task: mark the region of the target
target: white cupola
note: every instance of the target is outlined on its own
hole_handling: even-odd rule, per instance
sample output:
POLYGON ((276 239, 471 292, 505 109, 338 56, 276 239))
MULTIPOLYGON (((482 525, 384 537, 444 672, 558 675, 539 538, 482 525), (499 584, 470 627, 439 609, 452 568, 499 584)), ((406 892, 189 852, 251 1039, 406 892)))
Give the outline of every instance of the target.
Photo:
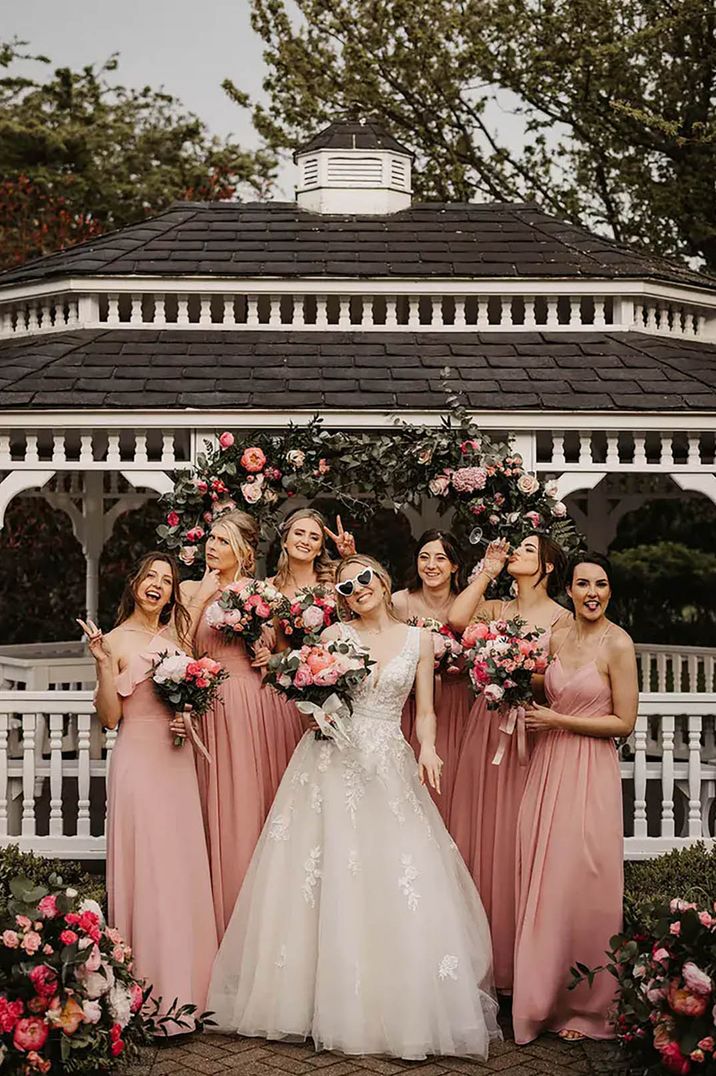
POLYGON ((296 196, 299 207, 316 212, 330 214, 390 214, 409 208, 411 204, 411 168, 413 155, 375 121, 338 120, 333 122, 294 153, 294 159, 300 170, 296 196))

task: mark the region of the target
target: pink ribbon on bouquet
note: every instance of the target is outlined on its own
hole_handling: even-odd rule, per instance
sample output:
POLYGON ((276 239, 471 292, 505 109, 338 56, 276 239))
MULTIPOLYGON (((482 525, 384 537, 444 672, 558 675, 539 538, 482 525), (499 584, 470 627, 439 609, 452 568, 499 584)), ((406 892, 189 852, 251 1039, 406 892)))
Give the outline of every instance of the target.
POLYGON ((493 765, 499 766, 503 759, 511 736, 516 732, 518 760, 521 766, 526 766, 528 762, 527 735, 525 720, 525 708, 521 705, 509 709, 503 716, 499 726, 500 738, 496 752, 492 760, 493 765))
POLYGON ((205 759, 210 764, 212 760, 205 746, 197 734, 192 721, 190 712, 183 711, 182 716, 187 738, 191 741, 194 747, 205 759))

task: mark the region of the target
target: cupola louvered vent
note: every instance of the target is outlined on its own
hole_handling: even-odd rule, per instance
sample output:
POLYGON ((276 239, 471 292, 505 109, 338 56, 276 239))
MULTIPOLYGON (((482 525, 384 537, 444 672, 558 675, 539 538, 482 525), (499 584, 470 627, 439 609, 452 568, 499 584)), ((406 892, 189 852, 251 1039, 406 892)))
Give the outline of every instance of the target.
POLYGON ((317 157, 313 156, 305 159, 302 164, 302 179, 304 188, 315 188, 318 184, 318 172, 319 166, 317 157))
POLYGON ((350 156, 332 156, 327 159, 327 182, 360 187, 378 186, 382 183, 383 175, 383 163, 381 158, 356 155, 350 156))

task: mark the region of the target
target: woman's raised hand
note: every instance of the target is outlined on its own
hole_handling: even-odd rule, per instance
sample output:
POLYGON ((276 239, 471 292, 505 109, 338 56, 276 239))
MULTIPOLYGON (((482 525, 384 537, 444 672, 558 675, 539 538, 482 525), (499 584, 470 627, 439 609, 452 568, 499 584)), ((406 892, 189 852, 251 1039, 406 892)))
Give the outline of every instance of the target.
POLYGON ((352 533, 344 530, 340 515, 336 516, 336 533, 325 527, 326 534, 332 539, 335 544, 339 554, 342 558, 355 555, 356 551, 356 546, 355 539, 352 533))
POLYGON ((203 577, 193 596, 194 601, 205 603, 221 588, 219 570, 212 570, 207 566, 203 577))
POLYGON ((108 663, 111 659, 111 654, 104 640, 103 634, 100 628, 90 619, 86 622, 77 617, 77 622, 81 627, 88 641, 89 650, 97 664, 103 664, 108 663))
POLYGON ((483 570, 494 579, 498 577, 502 571, 506 563, 510 553, 510 544, 505 538, 499 538, 489 544, 485 553, 483 564, 483 570))

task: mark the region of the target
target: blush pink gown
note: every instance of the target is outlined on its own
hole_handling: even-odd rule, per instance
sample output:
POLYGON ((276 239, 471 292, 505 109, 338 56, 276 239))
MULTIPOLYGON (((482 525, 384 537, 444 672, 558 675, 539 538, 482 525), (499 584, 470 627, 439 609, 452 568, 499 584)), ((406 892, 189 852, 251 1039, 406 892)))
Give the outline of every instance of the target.
MULTIPOLYGON (((517 735, 505 737, 500 731, 501 714, 489 708, 481 697, 474 700, 466 724, 456 771, 448 827, 477 886, 490 923, 492 937, 495 984, 497 990, 505 993, 512 991, 516 912, 515 895, 515 864, 517 819, 529 769, 519 757, 517 735), (491 763, 502 741, 505 745, 504 755, 499 765, 491 763)), ((541 637, 542 649, 548 651, 551 627, 541 637)), ((507 602, 499 614, 504 615, 507 602)))
MULTIPOLYGON (((146 651, 134 657, 116 679, 117 692, 123 697, 123 716, 111 761, 108 792, 107 881, 110 924, 115 925, 134 952, 136 973, 153 986, 153 996, 164 998, 163 1011, 177 998, 180 1004, 193 1003, 203 1012, 217 943, 206 843, 192 746, 175 747, 168 725, 173 714, 157 697, 151 681, 151 665, 160 652, 177 650, 159 634, 149 641, 146 651)), ((186 1028, 168 1025, 168 1033, 182 1033, 186 1028)))
POLYGON ((216 702, 202 720, 202 737, 212 762, 196 757, 208 844, 215 914, 219 941, 223 936, 264 823, 287 765, 304 730, 297 710, 285 704, 271 689, 262 687, 261 671, 252 667, 244 644, 239 640, 229 640, 209 626, 202 615, 195 641, 196 654, 219 660, 231 675, 221 686, 216 702))
MULTIPOLYGON (((573 1029, 595 1040, 614 1037, 607 1015, 615 994, 615 980, 606 973, 598 975, 591 990, 586 983, 568 992, 569 968, 578 961, 589 966, 602 965, 610 937, 622 931, 623 839, 621 781, 616 749, 613 739, 592 737, 559 730, 537 733, 518 821, 517 887, 518 895, 513 1022, 516 1043, 527 1043, 543 1032, 573 1029)), ((602 716, 613 712, 610 688, 593 661, 569 673, 558 659, 547 670, 545 687, 550 707, 570 715, 602 716)))

